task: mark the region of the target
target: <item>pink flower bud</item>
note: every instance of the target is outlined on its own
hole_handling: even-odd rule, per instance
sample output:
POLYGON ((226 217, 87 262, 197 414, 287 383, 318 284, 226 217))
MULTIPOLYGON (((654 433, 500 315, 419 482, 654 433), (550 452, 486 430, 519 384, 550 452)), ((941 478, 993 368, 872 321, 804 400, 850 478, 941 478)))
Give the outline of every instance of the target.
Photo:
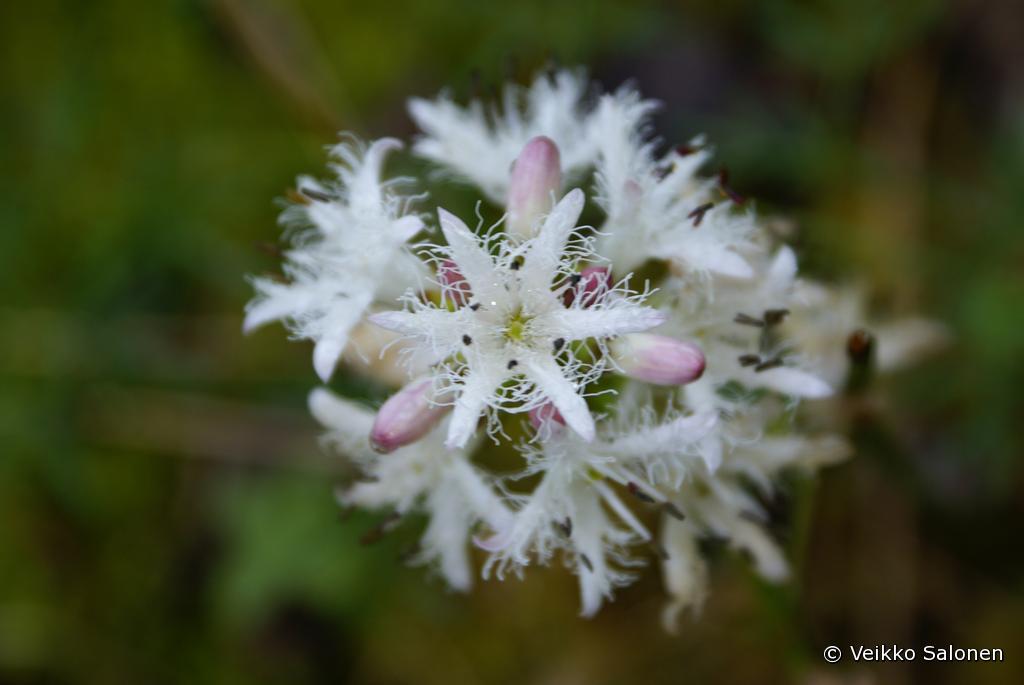
POLYGON ((529 419, 533 428, 538 430, 543 426, 551 422, 559 424, 562 426, 566 425, 565 421, 558 409, 551 402, 546 402, 545 404, 535 407, 529 411, 529 419))
POLYGON ((369 439, 372 448, 381 453, 388 453, 418 440, 428 433, 440 420, 450 407, 433 404, 434 393, 432 379, 427 378, 411 382, 389 398, 380 409, 376 415, 369 439))
POLYGON ((584 269, 580 274, 577 283, 565 291, 563 296, 566 307, 571 306, 578 297, 582 307, 588 307, 594 304, 607 293, 611 283, 611 275, 609 267, 597 266, 592 266, 584 269))
POLYGON ((527 143, 513 165, 509 184, 507 208, 508 213, 507 228, 509 234, 525 240, 535 234, 538 219, 552 209, 554 198, 561 188, 560 154, 557 145, 549 138, 541 136, 532 139, 527 143))
POLYGON ((472 295, 469 283, 461 273, 453 260, 443 260, 438 267, 437 277, 444 290, 444 295, 448 298, 458 307, 465 305, 472 295))
POLYGON ((659 335, 639 333, 621 336, 612 342, 612 352, 615 360, 625 374, 632 378, 659 385, 682 385, 698 379, 703 373, 705 366, 705 358, 699 347, 694 344, 659 335))

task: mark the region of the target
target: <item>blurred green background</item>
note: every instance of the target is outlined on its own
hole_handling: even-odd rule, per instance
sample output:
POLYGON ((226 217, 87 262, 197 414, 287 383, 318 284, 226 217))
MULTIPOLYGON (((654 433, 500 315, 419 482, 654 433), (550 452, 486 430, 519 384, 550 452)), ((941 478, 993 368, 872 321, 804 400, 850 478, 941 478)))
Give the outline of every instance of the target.
MULTIPOLYGON (((1024 7, 1019 2, 891 0, 508 3, 450 0, 358 4, 349 0, 38 0, 0 5, 0 137, 4 176, 0 196, 0 678, 1 683, 868 683, 1024 683, 1024 474, 1021 459, 1024 380, 1024 7), (848 422, 860 454, 815 482, 785 489, 776 505, 778 530, 798 568, 793 584, 772 588, 753 577, 745 562, 712 547, 712 594, 699 621, 685 621, 680 636, 664 635, 657 620, 663 594, 654 568, 592 621, 579 620, 574 578, 559 568, 533 571, 525 582, 487 583, 465 598, 399 559, 417 533, 410 525, 372 547, 357 542, 375 518, 360 514, 343 521, 330 495, 344 467, 320 452, 304 398, 314 382, 307 345, 290 343, 278 326, 243 339, 240 312, 250 293, 243 276, 276 267, 256 246, 277 239, 275 203, 299 173, 320 173, 337 129, 369 136, 412 134, 403 100, 448 86, 465 97, 478 70, 485 88, 511 75, 521 80, 552 60, 585 66, 608 88, 630 78, 667 105, 656 125, 669 144, 707 132, 738 189, 756 198, 762 213, 794 219, 800 253, 812 274, 870 278, 873 301, 881 313, 920 312, 948 323, 957 338, 950 350, 877 384, 872 409, 852 411, 848 422), (826 665, 819 654, 826 644, 894 643, 1002 647, 1005 663, 826 665)), ((379 402, 386 389, 350 380, 348 390, 379 402)))

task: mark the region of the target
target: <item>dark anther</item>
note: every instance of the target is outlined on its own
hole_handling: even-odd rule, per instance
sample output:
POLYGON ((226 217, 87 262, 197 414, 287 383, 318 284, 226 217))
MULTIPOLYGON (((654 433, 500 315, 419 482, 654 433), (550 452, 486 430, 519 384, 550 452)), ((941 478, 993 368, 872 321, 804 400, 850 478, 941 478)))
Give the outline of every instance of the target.
POLYGON ((761 363, 761 360, 760 356, 753 354, 744 354, 740 356, 739 355, 738 360, 741 366, 746 367, 761 363))
POLYGON ((573 528, 571 518, 567 517, 565 520, 560 522, 556 521, 555 524, 556 527, 563 536, 567 538, 571 537, 573 528))
POLYGON ((418 555, 421 550, 419 544, 414 544, 401 552, 397 558, 397 562, 405 564, 409 563, 418 555))
POLYGON ((725 169, 721 169, 718 174, 718 182, 720 190, 731 200, 737 205, 741 205, 746 202, 746 198, 731 188, 728 182, 729 178, 729 172, 725 169))
POLYGON ((285 192, 286 199, 293 204, 309 205, 309 198, 303 195, 299 190, 290 188, 285 192))
POLYGON ((697 207, 688 214, 687 217, 693 220, 693 226, 698 227, 701 223, 706 213, 715 206, 713 202, 707 202, 697 207))
POLYGON ((520 269, 523 263, 521 257, 517 257, 513 259, 510 265, 511 270, 516 271, 520 269))
POLYGON ((675 150, 676 154, 683 156, 687 156, 692 154, 696 152, 699 148, 687 144, 676 145, 675 150))
POLYGON ((849 335, 847 342, 847 353, 851 361, 857 364, 863 365, 869 361, 874 343, 874 339, 870 332, 863 329, 858 329, 849 335))
POLYGON ((389 532, 396 522, 402 517, 398 512, 394 512, 367 531, 359 540, 360 544, 365 545, 373 544, 381 540, 386 533, 389 532))
POLYGON ((255 243, 256 249, 271 257, 280 258, 283 256, 283 251, 280 246, 272 242, 263 241, 255 243))
POLYGON ((671 558, 668 553, 663 546, 655 542, 651 542, 650 546, 653 552, 663 561, 667 561, 671 558))
POLYGON ((641 490, 635 482, 629 481, 626 486, 629 493, 641 501, 648 503, 653 503, 656 501, 651 496, 641 490))
POLYGON ((760 372, 781 366, 783 363, 782 359, 778 357, 774 357, 774 358, 763 361, 753 368, 755 372, 760 372))
POLYGON ((680 521, 685 520, 685 516, 681 510, 675 505, 671 502, 666 502, 662 505, 666 513, 680 521))
POLYGON ((514 359, 508 361, 507 368, 510 370, 518 366, 518 361, 514 359))
POLYGON ((552 86, 556 85, 557 79, 557 75, 560 64, 558 57, 554 53, 550 53, 545 60, 544 75, 552 86))
POLYGON ((462 341, 465 345, 469 346, 472 342, 472 338, 467 334, 464 334, 462 337, 462 341))
POLYGON ((368 546, 379 542, 384 536, 386 531, 381 526, 374 526, 361 536, 359 540, 359 543, 364 546, 368 546))
POLYGON ((763 319, 766 325, 771 326, 780 324, 790 312, 789 309, 773 309, 765 310, 764 313, 763 319))
POLYGON ((554 352, 557 354, 562 348, 565 344, 565 338, 556 338, 553 343, 554 352))
POLYGON ((470 305, 470 309, 473 311, 477 311, 480 307, 480 303, 474 303, 470 305))
POLYGON ((761 525, 765 523, 764 517, 750 511, 741 511, 738 515, 741 519, 757 525, 761 525))
POLYGON ((765 323, 761 320, 744 313, 738 313, 734 318, 734 322, 738 324, 760 327, 764 327, 765 323))
POLYGON ((593 566, 588 556, 584 553, 580 553, 579 556, 580 560, 585 567, 588 571, 593 572, 593 566))
POLYGON ((322 202, 330 202, 331 198, 323 192, 308 188, 303 187, 299 191, 308 198, 322 202))
POLYGON ((570 278, 570 285, 574 286, 578 285, 582 278, 582 275, 578 273, 573 273, 570 278))

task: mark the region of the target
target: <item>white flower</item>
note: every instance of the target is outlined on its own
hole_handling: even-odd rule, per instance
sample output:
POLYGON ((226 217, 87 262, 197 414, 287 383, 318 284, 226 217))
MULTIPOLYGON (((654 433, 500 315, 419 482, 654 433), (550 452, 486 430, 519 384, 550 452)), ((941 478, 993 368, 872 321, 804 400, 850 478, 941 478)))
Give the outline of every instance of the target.
POLYGON ((879 371, 888 372, 896 370, 948 344, 950 337, 949 329, 937 322, 919 317, 911 317, 889 321, 879 321, 868 314, 866 288, 853 286, 830 288, 820 285, 809 285, 806 306, 796 309, 785 325, 785 331, 806 353, 816 359, 816 371, 830 383, 837 386, 845 382, 849 372, 850 360, 847 350, 847 339, 857 330, 866 330, 874 339, 874 360, 879 371))
POLYGON ((338 494, 338 501, 345 506, 358 506, 370 509, 389 509, 401 516, 415 510, 425 511, 431 519, 420 542, 420 551, 413 561, 437 564, 446 580, 455 590, 467 590, 472 584, 472 574, 468 551, 471 529, 478 521, 497 529, 508 525, 510 513, 479 470, 469 464, 465 450, 452 451, 443 446, 440 431, 416 443, 383 456, 372 450, 367 441, 374 416, 372 412, 352 402, 336 397, 327 390, 318 388, 311 393, 309 400, 311 412, 330 432, 325 436, 328 443, 360 464, 367 479, 338 494))
POLYGON ((491 538, 478 541, 478 545, 492 553, 484 568, 485 578, 493 571, 501 580, 509 570, 518 573, 533 561, 545 565, 558 549, 567 552, 566 562, 579 576, 583 616, 592 616, 615 587, 627 584, 632 576, 622 569, 633 564, 626 553, 626 546, 650 538, 650 534, 609 487, 591 474, 587 466, 600 460, 578 446, 583 442, 574 436, 545 443, 543 454, 535 455, 532 466, 526 473, 543 472, 543 478, 529 496, 509 496, 520 505, 511 524, 501 529, 491 538), (602 500, 611 500, 626 520, 627 528, 614 523, 602 506, 602 500))
POLYGON ((756 230, 753 214, 746 212, 737 213, 732 206, 735 195, 714 180, 701 178, 696 174, 710 156, 706 149, 674 149, 659 159, 654 156, 652 144, 644 138, 646 120, 653 108, 653 102, 641 100, 635 92, 623 90, 613 96, 603 97, 594 118, 592 135, 598 148, 597 177, 597 199, 608 214, 597 250, 620 269, 632 270, 650 258, 665 259, 680 273, 704 275, 710 273, 737 278, 749 278, 753 273, 743 254, 753 247, 752 238, 756 230))
POLYGON ((492 553, 484 568, 485 577, 493 571, 500 579, 509 571, 518 573, 533 561, 546 564, 558 549, 567 552, 567 563, 579 576, 583 616, 593 615, 615 587, 627 584, 633 577, 625 569, 644 563, 628 554, 627 546, 654 540, 651 532, 622 500, 615 489, 626 490, 639 500, 680 516, 679 510, 669 498, 649 483, 644 473, 647 459, 670 458, 682 467, 683 462, 699 460, 695 446, 713 426, 714 418, 682 416, 590 442, 554 424, 539 434, 544 436, 540 444, 522 447, 528 466, 516 479, 541 474, 541 481, 529 495, 509 495, 519 506, 509 527, 497 530, 493 537, 478 541, 478 545, 492 553))
POLYGON ((817 374, 814 360, 791 341, 784 326, 786 319, 809 300, 806 286, 796 278, 797 264, 795 255, 790 248, 783 246, 772 255, 761 253, 752 260, 751 277, 744 280, 721 278, 710 281, 705 288, 695 292, 680 282, 675 301, 677 313, 665 327, 669 333, 697 341, 704 351, 706 363, 704 377, 687 389, 687 399, 704 407, 703 399, 721 407, 721 398, 711 391, 731 381, 750 389, 762 388, 799 398, 821 398, 832 394, 834 388, 817 374))
POLYGON ((453 588, 464 590, 472 583, 469 540, 488 553, 482 575, 501 579, 560 557, 579 579, 582 614, 589 617, 653 555, 659 557, 669 600, 662 618, 671 629, 684 609, 699 610, 707 592, 708 567, 699 543, 712 538, 748 555, 756 571, 770 582, 784 581, 790 573, 785 553, 769 533, 766 501, 783 470, 810 472, 849 457, 851 447, 828 429, 832 414, 814 408, 815 433, 804 432, 800 401, 825 397, 848 384, 850 356, 873 351, 881 371, 908 360, 943 339, 942 328, 918 318, 883 326, 869 321, 860 291, 828 288, 800 278, 796 253, 764 226, 722 173, 710 178, 703 170, 711 155, 701 139, 659 155, 648 128, 655 104, 628 87, 584 103, 586 85, 579 74, 563 72, 521 88, 507 87, 500 110, 475 101, 463 109, 445 95, 433 101, 413 100, 408 108, 424 133, 413 149, 507 210, 490 230, 473 232, 458 216, 437 209, 445 245, 408 245, 424 225, 390 181, 381 182, 381 164, 399 141, 380 139, 363 153, 348 145, 335 147, 337 183, 299 179, 306 201, 288 208, 281 217, 295 239, 284 266, 288 283, 256 278, 257 298, 250 304, 245 328, 283 318, 296 336, 315 340, 314 366, 325 380, 341 355, 378 379, 401 386, 376 413, 320 389, 310 395, 311 412, 330 430, 325 441, 355 461, 366 477, 338 495, 341 504, 390 511, 389 526, 409 511, 429 516, 416 561, 435 565, 453 588), (509 442, 502 413, 527 413, 533 429, 517 447, 524 466, 499 480, 474 463, 481 415, 494 442, 509 442), (586 199, 581 189, 563 194, 563 181, 577 183, 594 171, 594 199, 606 216, 598 229, 578 225, 586 199), (648 275, 658 290, 632 288, 633 271, 648 275), (392 361, 402 358, 410 375, 399 379, 392 361), (873 349, 868 335, 849 337, 859 327, 875 333, 873 349))
POLYGON ((586 384, 599 376, 605 365, 602 339, 619 334, 646 330, 663 322, 663 314, 639 304, 645 295, 628 292, 623 284, 587 307, 581 297, 567 307, 562 296, 571 284, 577 261, 590 255, 586 241, 571 241, 585 199, 578 188, 567 194, 545 219, 536 237, 517 245, 501 242, 497 256, 491 256, 487 240, 478 239, 458 217, 439 209, 440 225, 449 245, 437 249, 437 261, 451 260, 468 283, 473 297, 454 310, 410 296, 406 299, 413 311, 378 313, 370 318, 380 326, 411 336, 438 359, 439 394, 449 392, 456 397, 447 442, 451 448, 463 447, 476 429, 478 417, 488 408, 522 413, 548 400, 558 408, 568 425, 586 440, 593 438, 595 425, 584 398, 586 384), (597 341, 584 358, 576 355, 574 341, 597 341))
POLYGON ((432 101, 414 98, 409 103, 410 114, 425 134, 414 146, 414 152, 443 166, 459 177, 475 184, 494 202, 505 205, 509 182, 509 170, 529 139, 543 135, 553 140, 560 151, 564 172, 571 177, 576 177, 593 162, 593 141, 586 123, 587 114, 582 104, 586 83, 581 74, 562 71, 552 77, 540 76, 526 90, 510 85, 505 88, 502 111, 491 110, 475 99, 467 108, 458 107, 446 94, 432 101))
POLYGON ((283 268, 288 280, 283 283, 270 278, 253 278, 257 296, 248 306, 244 327, 246 332, 273 320, 283 319, 297 337, 315 340, 314 369, 326 382, 349 341, 349 334, 373 302, 391 302, 422 276, 423 267, 405 244, 424 228, 419 216, 405 213, 409 200, 393 192, 394 181, 383 183, 379 179, 385 155, 402 146, 396 139, 380 139, 363 152, 350 144, 335 145, 331 155, 340 161, 332 166, 339 180, 322 183, 302 176, 297 183, 307 201, 291 205, 281 216, 281 221, 293 234, 294 247, 287 252, 283 268))
POLYGON ((673 631, 679 613, 686 608, 699 609, 705 594, 706 568, 697 551, 696 542, 701 537, 714 538, 749 554, 758 573, 767 580, 778 583, 788 577, 788 564, 783 553, 764 527, 768 516, 756 496, 771 497, 774 492, 773 483, 786 469, 798 469, 807 472, 842 461, 852 453, 850 445, 840 437, 828 434, 812 436, 767 433, 766 427, 784 414, 783 404, 762 401, 753 407, 734 404, 691 448, 702 455, 702 460, 688 460, 683 470, 661 455, 645 459, 651 487, 669 489, 675 493, 674 500, 685 515, 684 523, 664 518, 662 539, 667 558, 663 562, 663 574, 671 599, 662 617, 666 628, 673 631), (712 451, 716 456, 708 458, 709 440, 714 440, 712 451))

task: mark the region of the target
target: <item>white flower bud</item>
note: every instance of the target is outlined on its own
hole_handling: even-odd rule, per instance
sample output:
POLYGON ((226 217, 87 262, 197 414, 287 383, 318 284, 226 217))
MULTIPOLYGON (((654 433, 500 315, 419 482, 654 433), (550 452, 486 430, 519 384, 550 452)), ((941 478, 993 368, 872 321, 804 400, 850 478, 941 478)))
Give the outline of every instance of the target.
POLYGON ((535 234, 539 219, 552 209, 555 197, 559 193, 561 186, 560 154, 557 145, 549 138, 541 136, 532 139, 527 143, 513 165, 509 184, 507 206, 507 229, 510 235, 523 239, 531 238, 535 234))
POLYGON ((377 452, 388 453, 418 440, 427 434, 441 419, 450 407, 436 404, 431 400, 435 399, 432 379, 426 378, 411 382, 389 398, 379 410, 374 420, 370 435, 370 444, 377 452))
POLYGON ((438 282, 442 285, 444 296, 451 299, 456 307, 464 306, 472 296, 470 285, 454 261, 447 259, 441 262, 437 271, 438 282))
POLYGON ((622 335, 612 343, 612 352, 615 360, 623 373, 632 378, 659 385, 682 385, 698 379, 703 374, 705 366, 705 358, 699 347, 692 343, 677 340, 669 337, 643 333, 622 335))

